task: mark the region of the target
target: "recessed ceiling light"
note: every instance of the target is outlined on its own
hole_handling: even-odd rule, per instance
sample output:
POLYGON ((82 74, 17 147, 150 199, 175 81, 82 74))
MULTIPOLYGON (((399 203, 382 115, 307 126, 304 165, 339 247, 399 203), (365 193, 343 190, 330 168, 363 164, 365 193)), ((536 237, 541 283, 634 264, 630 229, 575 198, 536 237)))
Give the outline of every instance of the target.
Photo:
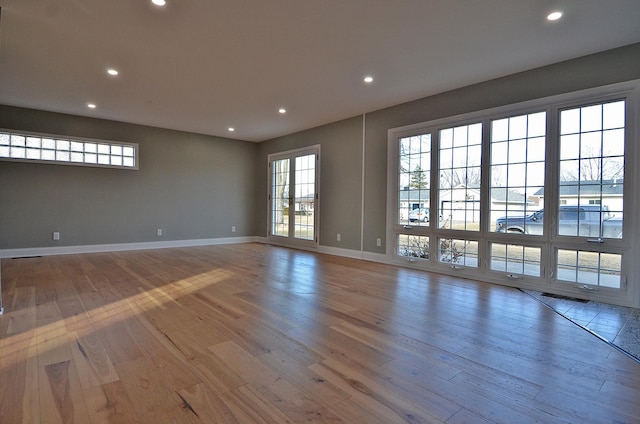
POLYGON ((560 19, 563 15, 563 13, 559 11, 555 11, 548 14, 547 19, 550 21, 555 21, 560 19))
POLYGON ((369 83, 373 82, 373 77, 371 76, 365 76, 363 79, 363 80, 365 83, 369 83))
POLYGON ((87 103, 87 107, 91 109, 95 109, 97 107, 96 104, 92 103, 87 103))
POLYGON ((229 127, 228 130, 230 132, 234 132, 235 130, 235 128, 231 127, 229 127))
POLYGON ((117 76, 119 73, 116 69, 110 68, 111 69, 107 69, 107 73, 112 76, 117 76))
POLYGON ((158 6, 164 6, 166 5, 166 1, 164 0, 151 0, 153 4, 157 5, 158 6))
POLYGON ((281 114, 286 114, 286 109, 284 108, 279 108, 278 112, 281 114))

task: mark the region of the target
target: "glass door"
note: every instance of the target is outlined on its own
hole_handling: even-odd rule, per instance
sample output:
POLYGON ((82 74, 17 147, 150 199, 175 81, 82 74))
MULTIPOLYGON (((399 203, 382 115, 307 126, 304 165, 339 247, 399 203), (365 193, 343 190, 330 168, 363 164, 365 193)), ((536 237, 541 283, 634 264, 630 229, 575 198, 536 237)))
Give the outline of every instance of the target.
POLYGON ((311 247, 317 247, 318 243, 317 229, 318 225, 318 201, 319 145, 315 147, 276 154, 269 156, 269 228, 268 237, 270 241, 280 244, 311 247))

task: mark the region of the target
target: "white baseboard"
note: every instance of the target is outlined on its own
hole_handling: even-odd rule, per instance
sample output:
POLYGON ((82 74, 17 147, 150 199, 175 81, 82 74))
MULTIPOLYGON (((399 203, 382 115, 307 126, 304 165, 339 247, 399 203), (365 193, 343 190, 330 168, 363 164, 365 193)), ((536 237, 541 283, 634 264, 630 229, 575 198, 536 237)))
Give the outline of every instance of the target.
POLYGON ((42 247, 11 249, 4 249, 0 250, 0 258, 12 258, 42 256, 73 254, 110 252, 121 251, 187 247, 256 242, 261 242, 260 238, 256 237, 231 237, 227 238, 217 238, 167 241, 107 244, 68 246, 42 247))
POLYGON ((350 258, 355 259, 363 259, 362 251, 356 250, 340 248, 324 246, 319 246, 317 251, 320 253, 350 258))

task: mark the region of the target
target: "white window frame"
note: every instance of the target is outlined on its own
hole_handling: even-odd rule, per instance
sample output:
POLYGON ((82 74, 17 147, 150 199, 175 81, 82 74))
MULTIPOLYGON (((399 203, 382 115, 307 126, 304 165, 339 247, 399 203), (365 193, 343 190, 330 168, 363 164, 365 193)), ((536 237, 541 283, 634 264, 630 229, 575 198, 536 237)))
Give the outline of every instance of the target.
MULTIPOLYGON (((640 117, 640 79, 626 82, 519 103, 392 129, 388 130, 387 191, 387 248, 386 253, 387 261, 400 265, 431 270, 477 280, 577 297, 582 297, 627 306, 640 307, 640 279, 627 277, 640 274, 640 261, 634 260, 640 254, 640 222, 635 216, 640 204, 640 195, 636 193, 640 183, 640 171, 628 164, 640 164, 640 149, 636 147, 640 117), (547 111, 547 123, 545 169, 545 190, 544 203, 539 206, 547 211, 558 209, 559 154, 558 137, 560 111, 567 108, 618 99, 626 100, 625 148, 624 229, 623 240, 607 240, 606 253, 623 253, 621 284, 619 289, 602 289, 595 293, 580 289, 574 284, 561 283, 555 280, 556 256, 557 249, 593 250, 594 246, 585 246, 582 241, 556 235, 557 230, 549 220, 545 220, 545 231, 543 236, 532 237, 491 232, 490 211, 490 180, 484 177, 490 175, 490 136, 491 120, 543 111, 547 111), (428 236, 430 241, 430 258, 437 258, 438 238, 447 238, 479 240, 478 250, 479 260, 478 268, 446 265, 436 260, 417 260, 397 255, 395 249, 398 232, 398 142, 400 138, 432 133, 432 165, 431 188, 440 186, 437 178, 439 147, 438 130, 473 123, 479 121, 483 122, 484 139, 482 149, 481 221, 479 232, 443 229, 438 229, 434 224, 423 228, 415 235, 428 236), (541 277, 518 274, 511 275, 490 270, 490 243, 523 245, 541 249, 541 277)), ((431 217, 437 212, 436 207, 435 190, 431 190, 431 217)))
POLYGON ((11 150, 13 146, 9 148, 9 156, 0 156, 0 161, 79 166, 101 168, 111 168, 131 170, 139 170, 139 147, 138 143, 120 142, 97 139, 73 137, 62 135, 5 129, 0 128, 0 135, 6 135, 10 137, 23 137, 27 139, 39 140, 38 147, 24 148, 36 152, 40 152, 40 157, 20 157, 11 156, 11 150), (42 157, 42 152, 46 152, 56 157, 52 159, 42 157), (42 141, 53 143, 51 147, 43 147, 42 141), (132 149, 133 155, 123 154, 125 149, 132 149), (57 159, 58 156, 68 154, 68 159, 57 159), (132 159, 131 165, 123 164, 126 159, 132 159), (88 160, 86 156, 95 156, 95 161, 88 160), (120 158, 120 164, 111 162, 120 158), (109 163, 100 162, 108 158, 109 163), (78 159, 81 154, 82 160, 78 159), (66 149, 62 148, 66 144, 66 149), (108 154, 104 150, 109 150, 108 154))

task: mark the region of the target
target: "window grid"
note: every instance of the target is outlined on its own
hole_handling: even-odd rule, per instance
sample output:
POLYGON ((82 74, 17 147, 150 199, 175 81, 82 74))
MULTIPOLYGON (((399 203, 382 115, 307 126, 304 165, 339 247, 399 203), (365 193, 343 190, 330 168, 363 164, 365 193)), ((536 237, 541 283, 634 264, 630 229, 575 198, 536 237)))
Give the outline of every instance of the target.
POLYGON ((281 159, 272 162, 272 179, 273 183, 272 190, 272 216, 271 231, 273 235, 280 236, 288 236, 289 220, 289 209, 290 205, 289 198, 289 159, 281 159))
POLYGON ((107 142, 87 141, 46 136, 31 135, 2 131, 0 135, 0 160, 10 160, 63 163, 82 166, 99 166, 137 169, 137 146, 132 144, 123 144, 107 142))
POLYGON ((429 259, 429 237, 403 234, 399 234, 397 244, 397 255, 402 257, 424 259, 429 259))
POLYGON ((417 216, 414 210, 423 209, 429 210, 430 201, 431 155, 431 134, 423 134, 399 139, 399 154, 400 172, 399 179, 398 218, 400 224, 406 224, 411 221, 413 225, 429 226, 429 221, 425 217, 426 211, 421 211, 423 215, 417 216))
POLYGON ((482 133, 482 123, 473 124, 439 130, 439 173, 440 177, 439 200, 439 214, 442 218, 439 224, 439 228, 449 228, 470 231, 479 231, 479 222, 481 167, 482 133))
POLYGON ((538 247, 531 247, 522 245, 491 243, 491 270, 511 274, 524 275, 537 277, 541 277, 541 253, 542 249, 538 247))
MULTIPOLYGON (((523 231, 527 232, 522 223, 528 215, 543 207, 535 200, 536 196, 544 189, 545 167, 546 112, 539 112, 530 114, 510 117, 491 121, 491 198, 490 222, 495 223, 499 218, 501 226, 490 226, 490 231, 508 232, 523 231)), ((534 231, 533 234, 541 234, 541 231, 534 231)), ((537 223, 541 230, 541 223, 537 223)))
POLYGON ((314 240, 315 236, 315 220, 314 215, 315 193, 315 166, 316 154, 302 156, 296 157, 295 168, 295 192, 296 198, 295 202, 296 206, 295 213, 294 236, 296 238, 307 240, 314 240))
MULTIPOLYGON (((600 205, 600 220, 605 226, 607 217, 623 218, 623 202, 611 202, 605 193, 622 193, 624 184, 625 126, 625 100, 620 100, 561 110, 560 115, 560 196, 572 194, 576 205, 600 205)), ((576 232, 561 226, 558 234, 576 236, 576 232)), ((601 229, 600 232, 609 237, 622 238, 622 232, 611 235, 601 229)), ((588 221, 584 225, 591 225, 588 221)))
POLYGON ((463 266, 477 268, 478 266, 478 241, 474 240, 468 240, 448 238, 440 238, 438 247, 439 251, 439 262, 450 264, 453 266, 463 266))
POLYGON ((618 254, 578 250, 558 249, 557 254, 557 279, 562 282, 575 283, 619 289, 621 287, 622 261, 622 255, 618 254))

